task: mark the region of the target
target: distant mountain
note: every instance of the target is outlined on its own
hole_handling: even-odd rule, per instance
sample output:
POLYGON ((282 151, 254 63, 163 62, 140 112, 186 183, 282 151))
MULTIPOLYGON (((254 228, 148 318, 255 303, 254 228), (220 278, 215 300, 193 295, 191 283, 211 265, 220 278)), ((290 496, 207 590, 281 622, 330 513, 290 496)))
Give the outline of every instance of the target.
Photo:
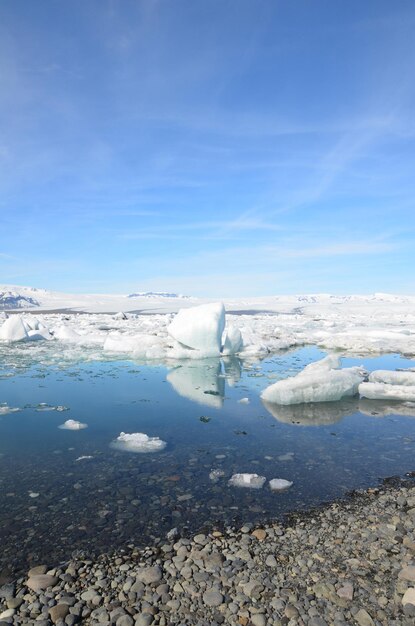
POLYGON ((176 298, 187 299, 190 297, 180 294, 165 292, 153 292, 149 291, 151 292, 140 292, 134 293, 127 295, 128 298, 143 297, 155 298, 159 297, 166 298, 176 298))
POLYGON ((0 310, 7 310, 24 308, 33 307, 38 307, 39 303, 36 299, 29 296, 26 296, 14 291, 0 291, 0 310))

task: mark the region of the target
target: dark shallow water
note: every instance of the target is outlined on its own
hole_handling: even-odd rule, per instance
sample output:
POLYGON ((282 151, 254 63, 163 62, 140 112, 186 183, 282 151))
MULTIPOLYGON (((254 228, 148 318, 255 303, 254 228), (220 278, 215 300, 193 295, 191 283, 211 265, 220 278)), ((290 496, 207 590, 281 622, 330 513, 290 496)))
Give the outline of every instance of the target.
MULTIPOLYGON (((294 373, 324 354, 315 349, 303 349, 269 358, 261 363, 242 364, 238 359, 180 363, 175 367, 142 365, 130 362, 92 362, 62 367, 37 365, 5 369, 0 379, 0 402, 23 410, 0 416, 0 574, 25 569, 28 564, 53 563, 69 558, 74 551, 102 552, 127 543, 143 544, 164 536, 172 527, 192 531, 215 525, 248 522, 257 523, 343 496, 347 491, 376 484, 381 478, 414 470, 415 418, 401 413, 415 413, 415 408, 355 399, 334 403, 288 407, 264 407, 258 393, 276 379, 294 373), (120 432, 143 432, 167 441, 166 449, 148 454, 125 453, 109 446, 120 432), (227 485, 231 474, 247 472, 294 481, 292 488, 282 493, 272 493, 267 484, 260 490, 240 489, 227 485), (68 418, 89 424, 86 430, 68 431, 57 428, 68 418), (215 483, 208 476, 213 469, 223 470, 226 475, 215 483), (248 397, 249 404, 237 402, 248 397), (78 460, 81 455, 93 458, 78 460)), ((415 362, 392 355, 377 358, 343 359, 343 367, 362 363, 369 369, 413 367, 415 362)))

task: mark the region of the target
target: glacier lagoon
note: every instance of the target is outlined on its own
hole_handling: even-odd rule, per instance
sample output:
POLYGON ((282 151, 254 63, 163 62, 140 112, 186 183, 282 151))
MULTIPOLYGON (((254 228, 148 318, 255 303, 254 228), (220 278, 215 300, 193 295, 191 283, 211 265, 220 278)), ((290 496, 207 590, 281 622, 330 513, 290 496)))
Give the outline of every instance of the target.
MULTIPOLYGON (((226 525, 264 522, 344 496, 349 491, 375 485, 383 478, 414 471, 415 406, 410 403, 371 401, 355 397, 336 402, 288 406, 271 405, 261 401, 260 393, 270 383, 293 374, 325 355, 314 346, 280 353, 260 361, 227 358, 153 365, 128 360, 108 360, 59 363, 36 351, 32 359, 27 343, 3 354, 0 372, 0 513, 1 575, 21 571, 34 562, 58 563, 81 551, 92 555, 131 543, 142 545, 160 540, 174 527, 182 533, 226 525), (142 453, 114 444, 121 433, 143 433, 167 443, 142 453), (252 473, 267 478, 260 489, 239 488, 228 483, 233 474, 252 473), (281 478, 294 484, 281 492, 272 491, 268 481, 281 478), (61 428, 67 421, 87 426, 61 428)), ((343 368, 363 364, 367 370, 414 368, 415 361, 391 354, 369 358, 342 358, 343 368)))

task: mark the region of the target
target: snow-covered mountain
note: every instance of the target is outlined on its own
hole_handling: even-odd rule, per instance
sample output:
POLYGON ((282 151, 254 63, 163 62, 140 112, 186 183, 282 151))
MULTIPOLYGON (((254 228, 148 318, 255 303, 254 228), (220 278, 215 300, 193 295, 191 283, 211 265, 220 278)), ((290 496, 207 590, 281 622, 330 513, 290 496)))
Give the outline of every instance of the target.
POLYGON ((349 315, 365 310, 366 315, 369 311, 398 310, 415 310, 415 296, 394 295, 381 293, 366 295, 305 294, 236 298, 198 298, 186 296, 171 292, 136 292, 128 294, 70 294, 29 287, 10 285, 0 285, 0 311, 28 309, 43 311, 65 311, 96 313, 139 312, 148 313, 175 313, 180 309, 199 304, 222 300, 228 312, 274 312, 300 315, 306 312, 311 315, 327 314, 336 310, 347 311, 349 315))
POLYGON ((165 292, 156 292, 150 291, 148 292, 139 292, 130 294, 126 297, 131 298, 145 297, 150 298, 177 298, 184 299, 189 298, 189 296, 185 296, 181 294, 165 292))
POLYGON ((38 307, 39 303, 36 299, 27 295, 23 295, 18 292, 9 290, 0 291, 0 310, 10 310, 26 308, 38 307))

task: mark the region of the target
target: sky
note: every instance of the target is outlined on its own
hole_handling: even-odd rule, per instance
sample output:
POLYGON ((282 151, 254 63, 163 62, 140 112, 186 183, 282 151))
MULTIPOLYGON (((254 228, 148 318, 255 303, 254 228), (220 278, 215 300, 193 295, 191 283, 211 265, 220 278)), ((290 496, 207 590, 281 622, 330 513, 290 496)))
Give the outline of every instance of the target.
POLYGON ((0 284, 24 285, 78 293, 126 293, 157 289, 213 298, 308 293, 415 293, 415 2, 409 0, 94 0, 0 0, 0 284))

